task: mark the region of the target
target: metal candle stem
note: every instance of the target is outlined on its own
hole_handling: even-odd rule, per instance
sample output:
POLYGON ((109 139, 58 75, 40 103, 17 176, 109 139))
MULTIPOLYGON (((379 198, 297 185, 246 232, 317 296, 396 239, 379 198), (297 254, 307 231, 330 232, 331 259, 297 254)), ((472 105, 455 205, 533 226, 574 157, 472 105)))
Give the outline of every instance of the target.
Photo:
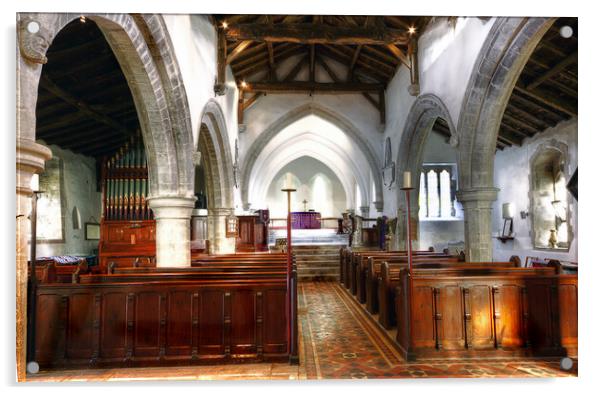
POLYGON ((292 291, 291 287, 292 267, 292 246, 291 235, 292 231, 291 220, 291 193, 296 191, 296 189, 290 188, 285 188, 280 191, 286 192, 287 196, 287 260, 286 283, 286 310, 287 334, 288 339, 287 346, 287 352, 290 356, 292 347, 291 342, 293 341, 291 324, 292 318, 292 304, 291 297, 292 291))

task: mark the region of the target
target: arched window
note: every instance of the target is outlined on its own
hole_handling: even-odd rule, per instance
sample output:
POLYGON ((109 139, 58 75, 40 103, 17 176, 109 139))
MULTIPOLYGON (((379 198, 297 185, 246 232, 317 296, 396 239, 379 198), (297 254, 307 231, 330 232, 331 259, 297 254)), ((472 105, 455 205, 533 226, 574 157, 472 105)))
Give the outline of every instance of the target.
POLYGON ((422 170, 420 177, 419 202, 419 217, 422 219, 449 219, 447 220, 460 219, 455 210, 456 175, 455 164, 424 164, 422 170))

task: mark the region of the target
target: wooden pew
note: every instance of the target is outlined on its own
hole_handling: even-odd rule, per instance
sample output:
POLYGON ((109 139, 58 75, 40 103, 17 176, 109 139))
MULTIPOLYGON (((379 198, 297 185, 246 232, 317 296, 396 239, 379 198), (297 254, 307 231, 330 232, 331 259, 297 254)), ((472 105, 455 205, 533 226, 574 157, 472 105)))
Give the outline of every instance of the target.
MULTIPOLYGON (((372 314, 378 313, 379 309, 378 296, 378 287, 379 275, 381 267, 380 263, 386 261, 393 263, 403 263, 407 262, 407 255, 403 255, 393 256, 386 256, 368 257, 364 276, 365 280, 361 285, 362 289, 365 289, 365 297, 366 309, 372 314)), ((431 254, 427 255, 418 255, 414 256, 414 261, 416 265, 424 261, 429 262, 450 263, 454 264, 460 262, 460 257, 441 254, 431 254)))
MULTIPOLYGON (((364 251, 352 252, 347 262, 347 265, 345 269, 344 285, 350 290, 353 295, 357 294, 357 280, 358 266, 362 266, 363 259, 366 259, 371 256, 381 256, 392 255, 407 254, 406 251, 401 250, 399 251, 364 251)), ((414 255, 428 254, 432 254, 434 249, 432 247, 427 251, 413 251, 414 255)))
POLYGON ((555 268, 502 268, 485 273, 481 270, 466 269, 444 273, 441 269, 415 269, 411 281, 412 291, 410 295, 410 282, 408 269, 402 271, 396 297, 397 313, 397 340, 406 359, 410 361, 423 358, 471 358, 521 356, 577 356, 577 275, 555 275, 555 268))
MULTIPOLYGON (((391 263, 385 261, 380 263, 380 270, 377 274, 377 287, 379 323, 387 329, 393 328, 396 324, 395 301, 395 289, 399 284, 399 278, 401 270, 408 268, 407 261, 403 262, 391 263)), ((427 259, 423 260, 414 261, 414 267, 418 269, 441 269, 436 272, 440 274, 452 273, 452 270, 457 270, 470 269, 472 274, 477 272, 486 274, 491 272, 495 269, 504 271, 505 268, 517 268, 517 261, 499 262, 461 262, 450 260, 432 260, 427 259)))
MULTIPOLYGON (((233 361, 287 361, 297 359, 296 304, 292 305, 294 314, 290 318, 291 337, 290 352, 285 314, 287 289, 286 278, 286 259, 281 259, 279 263, 236 262, 216 263, 201 267, 174 269, 140 267, 136 268, 114 268, 115 274, 81 274, 78 283, 54 283, 40 284, 37 289, 36 360, 44 367, 89 366, 138 366, 215 363, 233 361)), ((291 279, 291 300, 296 301, 296 270, 291 279)))

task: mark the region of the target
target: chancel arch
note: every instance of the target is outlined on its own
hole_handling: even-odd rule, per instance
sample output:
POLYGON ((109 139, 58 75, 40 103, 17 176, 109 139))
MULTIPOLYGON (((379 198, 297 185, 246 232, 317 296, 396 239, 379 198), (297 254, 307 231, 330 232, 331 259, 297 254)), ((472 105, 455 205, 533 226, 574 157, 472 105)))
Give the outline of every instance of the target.
MULTIPOLYGON (((285 128, 308 116, 313 115, 333 125, 344 133, 349 141, 359 149, 366 162, 366 167, 371 173, 375 181, 375 202, 376 211, 382 211, 383 187, 381 169, 381 161, 361 132, 349 121, 339 114, 317 103, 309 103, 292 110, 269 126, 252 144, 247 151, 243 159, 243 165, 241 173, 241 191, 243 204, 248 207, 250 203, 252 172, 256 165, 259 155, 263 152, 266 145, 285 128)), ((365 202, 369 201, 367 195, 365 202)))

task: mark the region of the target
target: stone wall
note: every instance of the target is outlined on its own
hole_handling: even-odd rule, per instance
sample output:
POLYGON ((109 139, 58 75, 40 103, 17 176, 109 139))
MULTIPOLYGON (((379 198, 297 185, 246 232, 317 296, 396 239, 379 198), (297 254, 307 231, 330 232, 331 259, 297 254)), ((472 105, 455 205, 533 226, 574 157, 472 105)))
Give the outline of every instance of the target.
POLYGON ((63 211, 64 243, 55 243, 37 242, 37 256, 70 255, 68 254, 83 255, 92 254, 93 250, 98 248, 98 241, 85 241, 85 222, 100 222, 101 210, 101 194, 97 191, 96 162, 94 158, 89 157, 74 153, 69 150, 62 149, 54 145, 50 145, 53 156, 61 159, 63 163, 63 191, 62 195, 64 212, 63 211), (75 206, 79 210, 81 221, 81 229, 74 229, 72 215, 75 206))
POLYGON ((506 260, 512 255, 519 255, 524 262, 526 256, 532 256, 542 258, 554 258, 572 261, 577 261, 578 257, 577 216, 577 201, 570 196, 568 197, 569 209, 569 218, 573 233, 573 239, 569 251, 562 252, 557 250, 534 249, 531 236, 532 220, 530 216, 524 219, 520 218, 520 211, 528 211, 531 216, 530 203, 530 162, 532 157, 541 145, 555 140, 568 146, 567 181, 577 167, 578 152, 577 148, 578 142, 578 122, 574 119, 559 124, 525 141, 521 147, 507 148, 496 153, 494 165, 494 182, 496 187, 500 189, 497 201, 493 202, 492 219, 492 237, 496 236, 503 226, 502 211, 502 203, 513 203, 515 207, 514 228, 515 240, 502 243, 494 238, 493 251, 493 259, 498 260, 506 260))

